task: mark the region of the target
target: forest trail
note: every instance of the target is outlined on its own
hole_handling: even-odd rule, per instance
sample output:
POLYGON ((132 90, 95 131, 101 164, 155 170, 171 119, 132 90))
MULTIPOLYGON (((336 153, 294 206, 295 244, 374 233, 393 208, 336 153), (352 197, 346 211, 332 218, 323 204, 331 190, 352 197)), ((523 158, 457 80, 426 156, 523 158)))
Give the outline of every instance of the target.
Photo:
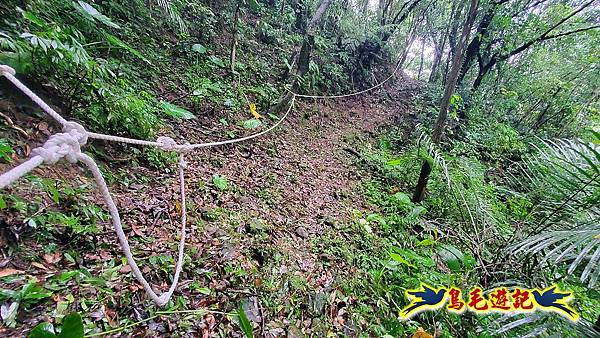
MULTIPOLYGON (((290 296, 286 275, 304 279, 312 290, 331 291, 337 278, 353 271, 340 257, 334 257, 315 249, 322 234, 328 229, 345 236, 339 225, 351 222, 353 211, 370 208, 356 187, 361 178, 353 164, 356 158, 352 151, 357 142, 373 142, 378 130, 408 117, 413 98, 418 94, 420 83, 398 74, 394 79, 372 93, 336 100, 300 100, 286 122, 272 133, 253 141, 231 146, 204 149, 187 154, 186 185, 189 208, 189 228, 185 252, 192 258, 186 262, 175 296, 184 295, 189 308, 225 308, 231 297, 237 298, 239 292, 246 294, 250 285, 259 290, 265 283, 281 298, 274 300, 275 304, 283 305, 290 296), (225 179, 225 187, 216 187, 215 174, 225 179), (223 297, 206 297, 206 290, 210 290, 211 296, 228 295, 223 297), (329 261, 343 264, 332 267, 329 261)), ((108 177, 113 195, 121 214, 134 254, 150 282, 162 290, 167 288, 176 251, 180 209, 178 187, 174 163, 170 169, 160 170, 144 167, 128 168, 125 161, 107 163, 116 175, 108 177), (148 264, 165 266, 158 274, 148 264)), ((109 221, 105 218, 93 250, 88 250, 89 243, 64 242, 58 251, 77 250, 85 257, 77 263, 96 275, 102 275, 110 267, 118 268, 119 274, 112 276, 112 301, 117 304, 131 303, 142 312, 148 299, 120 258, 122 254, 109 221)), ((58 167, 37 169, 34 173, 42 178, 63 180, 74 189, 79 183, 90 188, 86 200, 96 204, 101 200, 93 186, 93 180, 84 170, 61 162, 58 167)), ((54 260, 43 256, 46 264, 33 266, 28 263, 12 261, 12 265, 42 280, 50 273, 68 272, 75 265, 59 257, 54 260)), ((188 121, 174 128, 180 139, 198 140, 198 126, 190 126, 188 121)), ((25 197, 39 193, 25 184, 17 184, 12 187, 13 192, 25 197)), ((72 290, 81 296, 97 293, 92 285, 72 290)), ((45 140, 43 131, 28 147, 32 149, 45 140)), ((30 119, 26 122, 36 129, 45 122, 30 119)), ((244 298, 255 300, 255 310, 247 309, 251 316, 263 306, 256 303, 256 298, 244 298)), ((39 244, 33 242, 22 247, 40 251, 39 244)), ((24 322, 37 320, 33 311, 31 318, 23 318, 24 322)), ((111 311, 104 304, 101 311, 111 311)), ((274 320, 278 317, 268 315, 268 319, 274 320)))

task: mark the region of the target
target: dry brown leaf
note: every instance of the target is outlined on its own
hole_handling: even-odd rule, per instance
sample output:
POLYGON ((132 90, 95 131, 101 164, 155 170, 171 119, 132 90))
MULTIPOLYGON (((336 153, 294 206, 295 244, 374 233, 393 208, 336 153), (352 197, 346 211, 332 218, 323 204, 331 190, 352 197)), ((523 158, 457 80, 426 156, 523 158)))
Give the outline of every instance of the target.
POLYGON ((36 262, 32 262, 31 265, 40 269, 47 270, 49 269, 44 265, 40 263, 36 262))
POLYGON ((433 338, 433 336, 428 333, 422 328, 418 328, 413 335, 412 338, 433 338))
POLYGON ((135 224, 132 224, 132 231, 133 231, 135 235, 142 237, 144 236, 144 233, 141 231, 145 230, 145 228, 139 227, 135 224))
POLYGON ((40 122, 38 125, 38 130, 42 131, 43 132, 48 132, 48 124, 45 122, 40 122))
POLYGON ((23 271, 11 268, 0 269, 0 278, 12 275, 19 274, 23 273, 23 271))
POLYGON ((129 264, 125 264, 119 271, 121 273, 127 273, 132 271, 132 270, 129 264))
POLYGON ((56 252, 52 254, 45 254, 43 255, 43 259, 47 264, 51 264, 52 265, 60 261, 62 257, 62 255, 60 252, 56 252))

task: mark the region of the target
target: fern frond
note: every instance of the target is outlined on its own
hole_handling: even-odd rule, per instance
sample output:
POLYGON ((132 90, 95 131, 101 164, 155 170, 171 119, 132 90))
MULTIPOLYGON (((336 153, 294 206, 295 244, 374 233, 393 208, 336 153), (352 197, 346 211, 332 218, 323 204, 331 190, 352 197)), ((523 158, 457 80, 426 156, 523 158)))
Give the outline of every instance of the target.
POLYGON ((560 230, 547 232, 527 238, 512 248, 515 254, 526 253, 543 255, 541 263, 548 262, 555 264, 568 263, 568 268, 567 273, 573 274, 577 268, 583 265, 584 268, 580 278, 583 283, 587 281, 590 288, 597 283, 600 272, 600 226, 595 219, 596 223, 586 224, 572 230, 560 230))
POLYGON ((420 134, 418 141, 418 144, 423 146, 427 150, 427 154, 432 158, 435 165, 443 171, 444 177, 449 188, 451 185, 451 181, 448 169, 448 166, 440 151, 437 147, 432 141, 430 137, 427 133, 422 130, 420 125, 417 125, 416 129, 420 134))
POLYGON ((568 273, 574 273, 578 268, 583 267, 580 277, 582 282, 587 282, 590 287, 597 284, 600 272, 600 147, 580 140, 561 140, 541 141, 541 145, 535 146, 536 152, 525 160, 523 166, 519 168, 522 174, 512 176, 513 184, 522 183, 515 188, 522 190, 519 194, 533 201, 535 206, 532 213, 538 221, 530 227, 528 235, 518 243, 508 248, 515 254, 539 254, 543 260, 539 263, 566 264, 568 273), (514 180, 520 177, 520 182, 514 180))
POLYGON ((569 321, 561 318, 554 314, 539 312, 534 312, 526 316, 513 314, 507 314, 503 316, 497 321, 496 326, 492 331, 493 336, 513 337, 517 336, 522 338, 545 337, 550 338, 557 337, 598 337, 599 332, 594 328, 594 324, 582 318, 576 322, 569 321))
POLYGON ((178 28, 179 32, 186 34, 189 32, 185 23, 181 17, 177 9, 171 0, 156 0, 158 5, 165 14, 171 24, 178 28))

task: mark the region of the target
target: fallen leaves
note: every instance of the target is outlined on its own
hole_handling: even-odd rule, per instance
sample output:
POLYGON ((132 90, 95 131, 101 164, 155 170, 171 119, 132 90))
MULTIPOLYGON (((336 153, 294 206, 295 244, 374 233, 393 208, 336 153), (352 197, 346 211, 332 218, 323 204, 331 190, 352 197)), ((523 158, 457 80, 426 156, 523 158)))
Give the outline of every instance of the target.
POLYGON ((43 255, 43 259, 47 264, 52 265, 53 265, 59 262, 62 258, 62 254, 60 252, 56 252, 51 254, 49 253, 47 253, 43 255))
POLYGON ((0 270, 0 278, 12 275, 20 274, 24 273, 22 272, 24 271, 11 268, 5 268, 0 270))
POLYGON ((49 268, 42 264, 37 262, 32 262, 31 265, 37 268, 44 270, 49 270, 49 268))
POLYGON ((128 273, 132 271, 131 266, 128 264, 126 264, 122 266, 119 271, 121 273, 128 273))

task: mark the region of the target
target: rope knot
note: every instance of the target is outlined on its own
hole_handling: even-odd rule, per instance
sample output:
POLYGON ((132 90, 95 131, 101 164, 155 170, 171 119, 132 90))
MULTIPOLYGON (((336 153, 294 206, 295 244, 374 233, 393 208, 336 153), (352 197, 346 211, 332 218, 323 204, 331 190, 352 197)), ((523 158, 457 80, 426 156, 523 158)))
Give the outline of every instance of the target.
POLYGON ((0 65, 0 73, 2 73, 2 75, 10 74, 10 75, 14 76, 16 75, 16 71, 11 67, 7 65, 0 65))
POLYGON ((77 139, 78 143, 82 146, 86 144, 88 140, 88 133, 84 127, 80 124, 76 122, 72 121, 69 121, 64 124, 63 128, 63 132, 66 133, 70 134, 77 139))
POLYGON ((172 138, 164 136, 160 136, 162 137, 158 137, 156 142, 159 144, 159 148, 164 151, 173 151, 177 149, 177 144, 172 138))
POLYGON ((79 140, 76 135, 69 133, 59 133, 51 136, 42 147, 35 148, 31 153, 35 156, 41 156, 46 164, 56 164, 62 157, 66 158, 69 162, 74 163, 78 162, 78 157, 81 153, 80 144, 79 140))

